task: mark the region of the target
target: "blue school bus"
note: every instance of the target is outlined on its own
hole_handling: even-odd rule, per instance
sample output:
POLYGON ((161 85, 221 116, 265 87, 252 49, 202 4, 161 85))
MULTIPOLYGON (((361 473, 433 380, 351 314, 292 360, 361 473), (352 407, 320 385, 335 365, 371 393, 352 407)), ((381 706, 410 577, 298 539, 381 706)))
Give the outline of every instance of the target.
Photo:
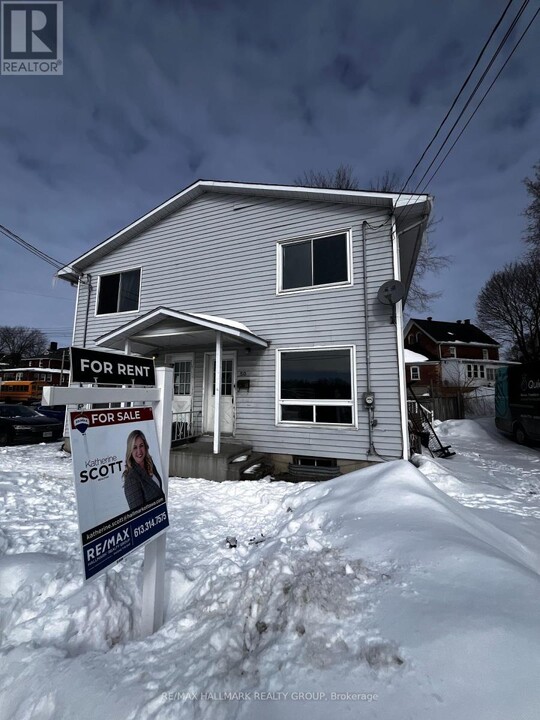
POLYGON ((495 423, 497 428, 505 433, 511 434, 518 443, 525 444, 531 441, 540 442, 540 361, 498 369, 497 373, 495 399, 495 423))

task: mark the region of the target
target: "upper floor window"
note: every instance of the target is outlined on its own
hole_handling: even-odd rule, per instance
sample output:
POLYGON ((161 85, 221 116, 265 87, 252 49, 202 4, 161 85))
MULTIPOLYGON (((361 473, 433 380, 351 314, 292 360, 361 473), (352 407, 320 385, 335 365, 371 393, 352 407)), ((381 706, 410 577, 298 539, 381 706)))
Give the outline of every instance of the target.
POLYGON ((420 371, 418 366, 411 366, 410 369, 410 376, 411 380, 420 380, 420 371))
POLYGON ((482 352, 482 358, 485 360, 489 359, 489 354, 488 349, 483 349, 482 352))
POLYGON ((450 346, 449 349, 449 356, 455 358, 456 356, 456 349, 454 346, 450 346))
POLYGON ((99 281, 97 307, 96 314, 100 315, 106 314, 137 311, 139 306, 141 268, 124 272, 105 275, 100 276, 99 281))
POLYGON ((278 245, 278 292, 287 292, 315 288, 325 286, 350 284, 351 280, 351 247, 350 232, 341 232, 335 234, 315 237, 296 241, 285 242, 278 245))

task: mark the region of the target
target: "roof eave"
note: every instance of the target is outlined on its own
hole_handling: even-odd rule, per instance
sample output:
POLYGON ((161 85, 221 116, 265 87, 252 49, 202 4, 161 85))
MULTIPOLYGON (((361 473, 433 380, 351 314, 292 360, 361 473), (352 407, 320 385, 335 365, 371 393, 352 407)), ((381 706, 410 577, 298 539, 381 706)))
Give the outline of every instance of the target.
POLYGON ((59 278, 72 282, 76 282, 85 269, 91 265, 94 260, 105 255, 117 246, 168 216, 206 192, 227 193, 231 194, 285 197, 298 197, 306 200, 371 206, 392 209, 397 201, 401 201, 399 207, 414 206, 430 197, 426 195, 400 195, 396 193, 381 193, 374 191, 342 190, 283 185, 271 185, 201 180, 197 181, 94 247, 57 272, 59 278))

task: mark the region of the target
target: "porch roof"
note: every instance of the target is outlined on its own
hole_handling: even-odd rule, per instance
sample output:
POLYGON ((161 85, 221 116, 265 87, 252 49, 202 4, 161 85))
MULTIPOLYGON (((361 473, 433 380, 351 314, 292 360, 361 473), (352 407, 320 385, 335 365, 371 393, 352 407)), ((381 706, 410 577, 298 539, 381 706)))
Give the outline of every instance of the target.
POLYGON ((128 341, 131 352, 147 354, 152 350, 162 351, 215 344, 216 332, 221 332, 225 343, 236 345, 253 345, 264 348, 268 347, 268 341, 254 334, 242 323, 233 320, 206 314, 174 310, 164 307, 158 307, 139 318, 129 322, 119 328, 96 339, 96 346, 124 351, 128 341))

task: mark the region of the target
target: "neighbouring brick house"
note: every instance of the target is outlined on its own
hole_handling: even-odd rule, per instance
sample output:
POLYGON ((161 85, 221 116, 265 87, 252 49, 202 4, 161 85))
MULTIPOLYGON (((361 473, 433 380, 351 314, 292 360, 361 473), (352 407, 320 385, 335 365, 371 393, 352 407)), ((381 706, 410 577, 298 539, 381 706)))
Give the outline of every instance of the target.
POLYGON ((429 316, 426 320, 415 318, 409 320, 404 332, 404 345, 406 350, 416 353, 419 357, 406 359, 406 376, 408 382, 414 381, 416 391, 420 393, 429 392, 435 388, 443 392, 458 388, 465 390, 477 387, 494 385, 497 368, 509 364, 499 359, 499 350, 500 344, 467 319, 454 322, 435 321, 429 316))
POLYGON ((69 348, 58 348, 57 342, 51 342, 49 347, 42 355, 34 357, 21 359, 16 367, 0 367, 0 381, 35 381, 42 382, 48 385, 69 385, 69 375, 70 361, 69 348))

